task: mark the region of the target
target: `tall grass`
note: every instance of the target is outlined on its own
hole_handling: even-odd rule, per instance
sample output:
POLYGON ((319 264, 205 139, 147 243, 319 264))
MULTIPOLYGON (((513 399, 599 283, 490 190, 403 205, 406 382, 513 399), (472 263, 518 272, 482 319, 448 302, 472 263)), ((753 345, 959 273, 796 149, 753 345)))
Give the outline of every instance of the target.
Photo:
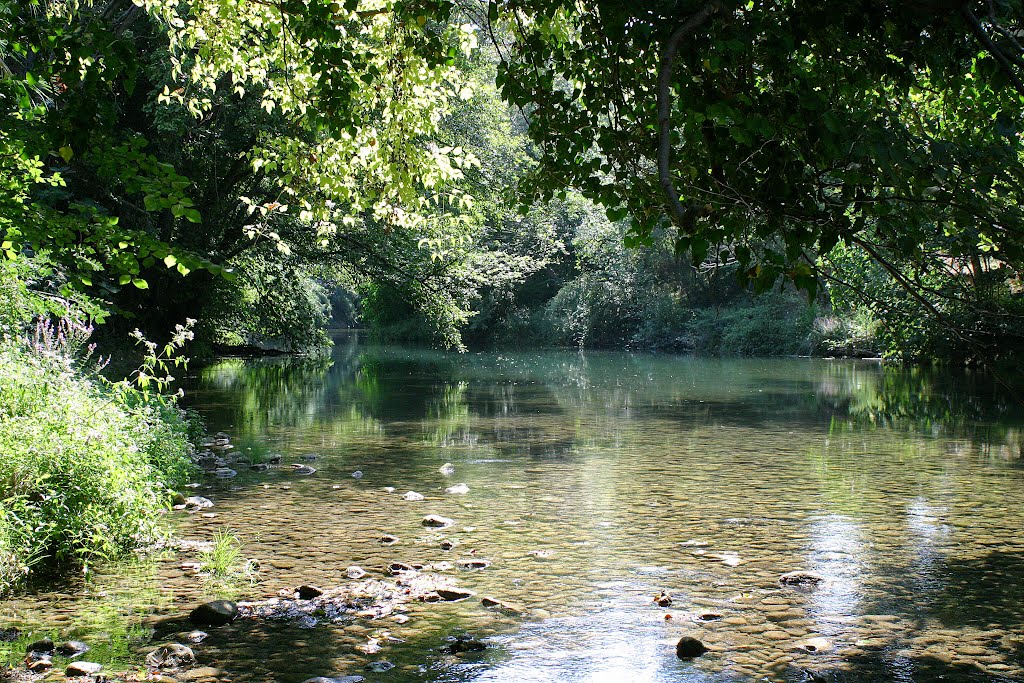
POLYGON ((170 489, 181 483, 190 468, 187 424, 173 403, 126 400, 125 395, 88 373, 59 335, 37 335, 29 342, 6 337, 0 340, 0 566, 0 593, 13 588, 34 571, 71 565, 80 566, 117 555, 158 535, 158 515, 165 508, 170 489))

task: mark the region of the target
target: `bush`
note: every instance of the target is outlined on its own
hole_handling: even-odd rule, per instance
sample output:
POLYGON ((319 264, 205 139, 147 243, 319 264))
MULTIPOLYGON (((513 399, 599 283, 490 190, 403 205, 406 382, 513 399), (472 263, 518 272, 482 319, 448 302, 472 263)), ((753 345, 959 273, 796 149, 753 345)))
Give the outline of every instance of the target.
POLYGON ((8 338, 0 342, 0 482, 0 593, 13 587, 34 570, 86 564, 117 555, 156 536, 159 512, 166 508, 171 489, 183 481, 191 466, 187 423, 175 406, 132 398, 88 374, 61 348, 34 346, 8 338))

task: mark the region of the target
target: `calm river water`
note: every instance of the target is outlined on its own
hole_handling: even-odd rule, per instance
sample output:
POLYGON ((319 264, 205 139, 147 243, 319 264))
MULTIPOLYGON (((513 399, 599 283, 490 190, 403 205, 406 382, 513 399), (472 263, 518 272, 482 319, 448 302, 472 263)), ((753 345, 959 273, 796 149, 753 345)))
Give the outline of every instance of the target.
POLYGON ((299 683, 311 676, 363 675, 371 682, 466 682, 995 681, 1024 679, 1024 469, 1020 407, 1001 391, 969 377, 890 368, 871 362, 808 360, 723 360, 621 353, 537 352, 462 355, 361 344, 355 336, 341 336, 328 359, 224 360, 194 373, 187 402, 204 416, 211 433, 223 429, 246 458, 255 462, 283 453, 285 466, 221 481, 206 476, 196 492, 215 501, 214 516, 172 514, 182 538, 209 539, 220 529, 239 536, 244 556, 260 562, 259 582, 226 586, 205 581, 180 567, 189 557, 173 554, 0 606, 0 619, 45 632, 100 642, 95 657, 130 663, 147 640, 167 638, 160 623, 211 597, 261 598, 300 584, 341 585, 351 564, 377 575, 391 561, 433 563, 469 558, 490 560, 486 570, 448 572, 478 597, 457 603, 411 605, 405 623, 387 619, 303 628, 301 624, 236 622, 195 647, 203 676, 222 681, 299 683), (488 642, 485 652, 454 656, 444 652, 447 639, 462 633, 488 642), (796 570, 814 571, 826 579, 813 591, 781 586, 779 575, 796 570), (700 638, 712 651, 690 662, 677 659, 674 644, 683 634, 700 638), (478 601, 485 594, 520 606, 520 615, 485 609, 478 601), (314 476, 296 477, 286 465, 315 453, 314 476), (439 532, 420 525, 425 514, 450 516, 457 524, 439 532), (397 665, 383 674, 365 668, 380 659, 397 665), (374 639, 384 648, 372 655, 355 649, 374 639), (666 608, 652 602, 664 590, 674 601, 666 608), (469 485, 468 494, 444 493, 457 482, 469 485), (380 545, 383 533, 399 537, 395 545, 380 545), (423 494, 423 501, 402 500, 408 490, 423 494))

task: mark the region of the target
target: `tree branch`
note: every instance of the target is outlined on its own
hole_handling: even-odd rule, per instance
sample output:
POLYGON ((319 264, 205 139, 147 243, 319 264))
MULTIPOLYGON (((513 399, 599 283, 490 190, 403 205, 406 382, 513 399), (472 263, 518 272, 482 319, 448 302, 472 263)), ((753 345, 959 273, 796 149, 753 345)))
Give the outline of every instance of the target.
POLYGON ((682 203, 671 177, 671 112, 672 108, 671 91, 672 73, 675 59, 679 46, 683 39, 702 25, 722 8, 717 0, 707 4, 701 9, 676 27, 666 42, 660 60, 657 90, 658 130, 658 147, 657 154, 659 182, 665 196, 671 218, 678 227, 685 229, 688 221, 692 220, 682 203))

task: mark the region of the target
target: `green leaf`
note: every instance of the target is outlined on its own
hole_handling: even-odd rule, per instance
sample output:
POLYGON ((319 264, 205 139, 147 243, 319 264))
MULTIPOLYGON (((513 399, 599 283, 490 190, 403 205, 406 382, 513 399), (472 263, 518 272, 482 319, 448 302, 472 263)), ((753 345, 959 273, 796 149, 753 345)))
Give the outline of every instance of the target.
POLYGON ((149 288, 148 282, 145 280, 140 278, 132 279, 132 284, 137 288, 141 290, 145 290, 149 288))
POLYGON ((178 263, 176 258, 173 254, 169 254, 162 260, 168 268, 174 267, 178 263))

